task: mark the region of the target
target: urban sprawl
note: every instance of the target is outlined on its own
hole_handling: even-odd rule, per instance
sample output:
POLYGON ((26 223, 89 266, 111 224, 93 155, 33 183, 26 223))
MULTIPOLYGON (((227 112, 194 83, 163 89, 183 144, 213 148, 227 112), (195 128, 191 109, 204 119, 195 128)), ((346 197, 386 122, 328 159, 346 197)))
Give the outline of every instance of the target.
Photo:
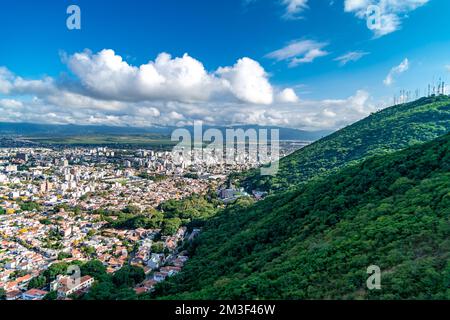
MULTIPOLYGON (((246 170, 260 165, 257 159, 248 158, 243 162, 231 164, 202 161, 174 162, 172 152, 158 150, 66 147, 53 148, 39 146, 35 147, 12 147, 0 149, 0 288, 8 300, 42 300, 52 292, 57 299, 72 299, 89 291, 96 281, 95 277, 83 276, 74 283, 71 275, 59 274, 51 281, 43 283, 36 282, 53 264, 95 260, 101 262, 110 275, 129 265, 141 267, 145 273, 145 279, 133 288, 137 294, 152 292, 156 284, 180 272, 189 257, 181 245, 194 239, 201 232, 201 228, 189 228, 181 223, 175 229, 147 228, 114 228, 114 220, 120 219, 114 215, 105 220, 103 212, 125 212, 131 215, 150 215, 162 204, 168 201, 178 201, 194 195, 203 195, 213 192, 224 205, 242 196, 263 197, 262 193, 254 192, 250 195, 229 185, 228 174, 246 170)), ((283 156, 305 145, 300 143, 286 143, 281 148, 279 155, 283 156)))

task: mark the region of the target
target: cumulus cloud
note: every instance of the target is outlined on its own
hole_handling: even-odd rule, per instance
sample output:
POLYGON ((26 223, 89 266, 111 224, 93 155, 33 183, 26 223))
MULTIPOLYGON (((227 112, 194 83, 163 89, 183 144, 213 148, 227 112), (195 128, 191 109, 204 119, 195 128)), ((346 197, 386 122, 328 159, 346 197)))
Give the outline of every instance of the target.
POLYGON ((291 88, 287 88, 278 93, 277 97, 277 101, 283 103, 294 103, 299 101, 299 99, 297 95, 293 89, 291 88))
POLYGON ((12 87, 12 83, 11 82, 13 77, 9 70, 4 67, 0 67, 0 93, 3 94, 7 94, 11 91, 12 87))
POLYGON ((386 86, 389 86, 393 84, 396 76, 405 72, 409 69, 409 61, 406 57, 399 65, 392 68, 383 82, 386 86))
POLYGON ((344 11, 347 12, 354 13, 357 18, 362 19, 374 19, 380 22, 370 27, 376 37, 380 37, 396 31, 401 28, 401 23, 404 18, 406 18, 408 13, 415 10, 429 2, 429 0, 345 0, 344 5, 344 11), (371 5, 377 7, 376 11, 367 12, 371 5), (380 16, 376 17, 377 13, 380 16))
POLYGON ((273 102, 273 89, 264 68, 257 62, 249 58, 241 58, 233 67, 222 67, 214 72, 207 72, 201 62, 185 54, 181 57, 172 58, 168 53, 161 53, 155 60, 140 66, 131 66, 112 50, 103 50, 95 55, 88 51, 77 53, 68 58, 68 65, 70 69, 80 80, 83 87, 91 93, 105 99, 133 101, 152 100, 175 100, 185 102, 208 101, 213 100, 219 97, 225 98, 230 96, 243 102, 269 104, 273 102))
MULTIPOLYGON (((330 99, 318 101, 301 101, 296 103, 281 105, 276 108, 259 110, 257 113, 252 113, 252 119, 245 119, 256 121, 254 123, 260 123, 281 126, 300 128, 308 130, 327 129, 337 129, 354 122, 364 117, 377 110, 375 105, 371 100, 369 93, 360 89, 353 95, 345 99, 330 99)), ((241 119, 243 118, 245 114, 241 114, 241 119)))
POLYGON ((288 61, 290 67, 295 67, 300 64, 313 62, 317 58, 325 56, 329 54, 327 51, 323 50, 327 45, 327 43, 319 42, 312 40, 298 40, 300 41, 295 41, 282 48, 269 53, 265 57, 279 61, 288 61))
POLYGON ((85 88, 103 97, 111 99, 141 100, 148 99, 163 99, 167 98, 185 100, 207 100, 214 89, 215 78, 207 73, 202 63, 186 54, 179 58, 172 58, 168 53, 161 53, 155 60, 138 67, 130 65, 112 50, 103 50, 95 55, 88 51, 75 54, 68 59, 68 65, 71 71, 78 77, 85 88))
POLYGON ((74 77, 29 79, 23 78, 4 68, 0 68, 0 121, 64 124, 85 124, 144 127, 153 125, 168 126, 177 126, 191 124, 195 121, 200 120, 209 125, 253 124, 270 125, 307 129, 334 129, 360 119, 374 110, 368 93, 361 91, 346 99, 311 101, 300 99, 292 88, 282 88, 271 86, 267 72, 259 63, 249 58, 239 59, 234 65, 222 67, 214 71, 207 71, 199 61, 187 55, 175 59, 167 54, 161 54, 153 61, 141 66, 132 66, 112 51, 105 50, 95 54, 87 51, 68 56, 65 60, 74 77))
POLYGON ((356 51, 352 51, 345 54, 334 59, 334 61, 338 61, 341 66, 345 66, 347 63, 351 62, 355 62, 359 60, 363 57, 369 54, 368 52, 356 51))
POLYGON ((16 94, 27 93, 47 93, 54 90, 54 82, 52 78, 46 77, 42 79, 34 80, 27 80, 15 75, 6 68, 4 67, 0 67, 0 93, 5 94, 11 94, 18 93, 16 94))
POLYGON ((242 58, 232 67, 219 68, 216 74, 221 77, 226 85, 235 96, 242 101, 257 104, 271 104, 273 101, 273 89, 268 80, 268 75, 258 62, 248 58, 242 58))

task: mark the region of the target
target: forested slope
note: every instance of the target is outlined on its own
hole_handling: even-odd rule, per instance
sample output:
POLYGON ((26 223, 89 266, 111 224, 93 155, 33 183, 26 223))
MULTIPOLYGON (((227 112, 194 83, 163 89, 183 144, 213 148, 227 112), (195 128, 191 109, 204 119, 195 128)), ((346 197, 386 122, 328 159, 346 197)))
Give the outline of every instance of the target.
POLYGON ((394 106, 383 110, 314 143, 281 160, 279 173, 274 177, 260 175, 260 170, 253 170, 239 177, 245 187, 250 190, 276 190, 285 189, 307 181, 310 179, 372 156, 397 151, 416 144, 426 142, 450 132, 450 98, 446 96, 439 96, 420 99, 411 103, 394 106))
POLYGON ((450 299, 450 134, 430 142, 391 154, 374 157, 324 178, 317 179, 292 190, 269 197, 257 203, 243 200, 211 219, 198 239, 194 255, 179 275, 165 282, 157 291, 157 297, 191 299, 450 299), (371 265, 378 265, 382 271, 382 291, 370 291, 366 289, 367 269, 371 265))

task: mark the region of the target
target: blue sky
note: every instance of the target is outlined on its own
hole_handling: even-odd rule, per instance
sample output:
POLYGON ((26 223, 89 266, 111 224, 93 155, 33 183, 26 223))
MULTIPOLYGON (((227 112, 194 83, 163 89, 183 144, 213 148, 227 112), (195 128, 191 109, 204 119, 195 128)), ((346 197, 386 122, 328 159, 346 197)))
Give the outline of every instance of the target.
POLYGON ((61 0, 57 1, 4 0, 0 13, 0 108, 3 112, 2 121, 147 125, 152 124, 184 124, 194 120, 202 120, 211 124, 234 123, 254 123, 275 124, 306 129, 338 128, 392 103, 393 95, 404 89, 414 91, 417 87, 423 92, 428 82, 440 77, 450 81, 450 24, 448 17, 450 2, 443 0, 233 0, 222 1, 200 0, 127 0, 61 0), (384 21, 380 28, 369 30, 365 15, 368 5, 378 5, 384 21), (74 4, 81 8, 81 30, 68 30, 66 8, 74 4), (111 64, 102 69, 106 60, 127 64, 118 71, 111 64), (172 56, 157 65, 155 58, 164 51, 172 56), (149 64, 156 72, 138 72, 139 68, 149 64))

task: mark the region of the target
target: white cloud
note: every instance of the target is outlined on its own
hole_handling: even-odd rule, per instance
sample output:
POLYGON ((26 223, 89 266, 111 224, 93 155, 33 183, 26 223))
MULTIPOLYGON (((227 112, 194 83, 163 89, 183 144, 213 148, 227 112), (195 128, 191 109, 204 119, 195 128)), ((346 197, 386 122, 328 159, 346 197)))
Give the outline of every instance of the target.
POLYGON ((372 1, 368 0, 345 0, 344 5, 344 10, 347 12, 355 12, 359 13, 363 10, 364 10, 370 5, 372 1))
POLYGON ((282 126, 305 129, 335 129, 355 121, 374 111, 368 93, 361 91, 346 99, 311 101, 300 99, 292 88, 275 88, 270 84, 268 74, 258 62, 248 58, 239 59, 233 66, 223 67, 211 72, 205 70, 200 62, 186 55, 180 58, 172 58, 164 53, 154 61, 142 66, 132 66, 112 52, 103 51, 97 54, 85 52, 70 56, 66 60, 75 77, 54 79, 47 77, 39 79, 25 79, 0 66, 0 121, 71 124, 88 124, 126 126, 177 125, 190 124, 197 119, 211 125, 253 124, 282 126))
POLYGON ((308 8, 308 0, 283 0, 283 3, 286 7, 286 12, 284 16, 285 18, 290 19, 295 18, 297 14, 301 13, 302 12, 306 9, 308 8))
POLYGON ((370 53, 359 51, 353 51, 345 54, 334 59, 334 61, 338 61, 341 66, 345 66, 346 64, 350 62, 354 62, 359 60, 363 57, 369 54, 370 53))
POLYGON ((194 100, 207 100, 214 89, 216 79, 207 73, 202 63, 185 54, 180 58, 172 58, 168 53, 162 53, 153 61, 138 67, 130 65, 112 50, 103 50, 95 55, 88 51, 75 54, 68 59, 68 65, 71 71, 78 77, 85 88, 101 96, 111 99, 139 100, 150 99, 162 99, 169 98, 187 101, 194 100))
POLYGON ((204 102, 214 100, 220 97, 224 99, 232 97, 246 103, 269 104, 273 102, 273 89, 264 68, 257 62, 249 58, 241 58, 234 66, 219 68, 216 72, 208 73, 201 62, 186 54, 179 58, 172 58, 168 53, 161 53, 155 60, 140 66, 131 66, 112 50, 104 50, 96 54, 87 51, 75 54, 68 58, 68 65, 70 69, 80 80, 83 87, 92 94, 104 99, 128 101, 159 100, 175 100, 183 102, 204 102))
POLYGON ((272 52, 266 55, 267 58, 273 59, 279 61, 288 61, 290 67, 294 67, 300 64, 305 63, 311 63, 317 58, 325 56, 329 54, 329 53, 322 49, 327 46, 327 43, 324 43, 311 40, 298 40, 300 41, 295 41, 282 48, 272 52))
POLYGON ((3 67, 0 67, 0 94, 7 94, 11 91, 12 87, 12 85, 11 81, 13 76, 12 75, 9 70, 3 67))
POLYGON ((12 99, 0 99, 0 108, 9 109, 18 109, 23 107, 23 103, 20 101, 19 101, 12 99))
POLYGON ((299 101, 299 99, 297 95, 293 89, 291 88, 287 88, 278 93, 277 97, 277 101, 283 103, 295 103, 299 101))
POLYGON ((218 74, 230 90, 239 100, 250 103, 259 104, 271 104, 273 101, 273 89, 268 80, 268 75, 258 62, 248 58, 242 58, 232 67, 219 68, 216 73, 218 74))
POLYGON ((409 61, 406 57, 399 65, 392 68, 383 82, 387 86, 389 86, 393 84, 395 80, 395 76, 396 76, 405 72, 409 69, 409 61))
MULTIPOLYGON (((367 13, 369 6, 377 6, 379 10, 379 16, 377 20, 379 21, 375 27, 371 28, 376 37, 380 37, 396 31, 401 28, 401 23, 402 19, 406 18, 408 13, 415 10, 429 2, 429 0, 345 0, 344 5, 344 11, 354 13, 357 18, 362 19, 368 19, 367 13)), ((371 13, 371 19, 373 13, 371 13)))

